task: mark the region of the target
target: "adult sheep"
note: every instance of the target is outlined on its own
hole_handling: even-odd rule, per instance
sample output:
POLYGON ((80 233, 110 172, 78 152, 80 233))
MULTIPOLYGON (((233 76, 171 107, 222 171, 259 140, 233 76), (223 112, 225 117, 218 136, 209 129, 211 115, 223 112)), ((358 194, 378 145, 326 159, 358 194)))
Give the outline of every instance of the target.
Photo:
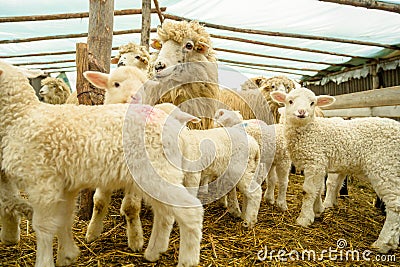
POLYGON ((181 108, 185 112, 187 112, 202 119, 201 123, 197 124, 189 124, 189 126, 198 129, 208 129, 212 127, 212 117, 217 109, 219 95, 218 76, 216 60, 212 47, 210 35, 206 31, 198 22, 193 21, 189 22, 185 21, 177 22, 167 20, 157 29, 158 39, 153 40, 152 47, 159 50, 154 63, 153 75, 157 81, 160 81, 160 86, 148 91, 145 103, 152 105, 162 103, 171 103, 181 108))
POLYGON ((271 93, 272 99, 285 105, 285 134, 291 159, 295 166, 304 169, 305 178, 303 188, 305 192, 301 211, 297 221, 298 225, 307 226, 313 223, 315 217, 321 214, 324 209, 319 196, 323 188, 325 174, 330 171, 342 174, 349 174, 355 177, 365 178, 370 181, 373 188, 379 197, 385 202, 387 214, 385 222, 378 238, 372 246, 382 253, 386 253, 397 248, 399 243, 400 229, 400 191, 399 187, 400 181, 400 123, 393 120, 374 117, 349 120, 345 120, 334 118, 321 118, 315 116, 315 107, 331 105, 335 99, 329 96, 316 96, 312 91, 305 88, 299 88, 288 93, 276 92, 271 93))
POLYGON ((72 230, 75 197, 81 189, 98 187, 109 188, 132 187, 138 195, 143 196, 153 209, 154 215, 153 229, 145 255, 146 260, 155 261, 168 248, 169 236, 174 220, 178 221, 181 236, 178 266, 193 266, 198 264, 199 259, 203 209, 199 200, 193 197, 182 185, 183 178, 179 158, 175 158, 174 165, 165 157, 168 151, 172 156, 178 150, 167 142, 163 142, 162 138, 176 138, 181 125, 177 120, 170 119, 165 112, 154 110, 150 106, 121 104, 117 105, 80 106, 68 105, 50 105, 39 101, 26 78, 13 66, 0 62, 0 136, 2 140, 2 158, 1 167, 6 176, 29 195, 29 201, 33 208, 32 225, 37 237, 37 246, 36 267, 54 266, 53 257, 53 237, 58 236, 57 265, 71 265, 80 253, 73 239, 72 230), (135 175, 133 179, 128 169, 127 163, 135 175))
POLYGON ((51 104, 64 104, 67 100, 70 95, 71 95, 71 91, 69 87, 62 79, 58 78, 50 77, 44 78, 41 82, 42 87, 39 91, 39 95, 43 98, 43 102, 51 104))
POLYGON ((141 46, 132 42, 120 46, 118 55, 111 59, 111 64, 117 64, 118 67, 123 66, 135 66, 141 70, 146 73, 148 69, 148 66, 150 58, 150 54, 145 46, 141 46))

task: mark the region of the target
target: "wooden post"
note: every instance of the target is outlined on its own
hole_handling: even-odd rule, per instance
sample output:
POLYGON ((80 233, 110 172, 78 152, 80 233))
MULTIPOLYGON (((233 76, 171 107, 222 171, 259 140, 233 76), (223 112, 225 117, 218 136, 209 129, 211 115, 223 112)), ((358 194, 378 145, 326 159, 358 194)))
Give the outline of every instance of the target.
POLYGON ((142 0, 142 25, 141 40, 140 44, 143 46, 146 46, 147 49, 149 49, 150 32, 151 20, 151 0, 142 0))
POLYGON ((86 43, 77 43, 76 46, 76 65, 77 69, 76 86, 78 100, 79 104, 90 105, 92 105, 92 102, 90 98, 89 91, 90 91, 89 82, 84 78, 83 74, 84 72, 89 70, 88 55, 88 48, 86 43))
POLYGON ((109 73, 110 69, 110 64, 112 44, 113 28, 114 0, 90 0, 89 22, 88 39, 87 39, 89 50, 93 55, 100 65, 102 67, 109 73))
MULTIPOLYGON (((79 91, 77 91, 79 103, 92 105, 95 104, 102 104, 102 98, 97 98, 98 92, 96 92, 97 88, 90 87, 88 83, 83 76, 83 71, 88 70, 100 70, 109 73, 110 71, 110 63, 112 46, 113 26, 114 0, 90 0, 89 22, 88 39, 88 43, 86 51, 77 52, 77 83, 79 78, 84 81, 79 91), (78 66, 78 61, 79 61, 82 66, 78 66), (82 52, 86 54, 81 54, 82 52)), ((93 207, 93 200, 94 190, 83 190, 80 195, 79 210, 78 215, 81 220, 88 220, 91 218, 93 207)), ((78 44, 76 48, 85 49, 83 45, 78 44)))

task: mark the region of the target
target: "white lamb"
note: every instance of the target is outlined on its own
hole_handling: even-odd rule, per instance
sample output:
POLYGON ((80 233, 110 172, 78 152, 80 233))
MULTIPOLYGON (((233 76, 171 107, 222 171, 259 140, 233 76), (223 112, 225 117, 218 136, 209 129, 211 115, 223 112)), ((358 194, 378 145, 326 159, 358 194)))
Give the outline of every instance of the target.
POLYGON ((267 190, 265 191, 264 198, 268 203, 273 204, 275 203, 274 191, 277 181, 279 185, 279 188, 277 200, 277 205, 280 210, 284 211, 288 209, 286 200, 286 196, 289 174, 291 163, 283 134, 283 124, 267 125, 263 121, 255 120, 244 120, 239 112, 223 109, 219 109, 214 116, 215 121, 218 126, 231 127, 244 127, 244 128, 248 134, 255 138, 260 147, 261 153, 260 163, 262 164, 263 168, 261 173, 262 177, 258 178, 261 182, 267 179, 267 190))
POLYGON ((203 210, 199 200, 195 198, 182 186, 183 178, 180 159, 177 147, 171 146, 170 140, 176 139, 181 125, 177 120, 169 118, 166 113, 148 106, 123 104, 94 106, 52 105, 40 102, 26 78, 13 66, 0 62, 0 133, 2 148, 1 167, 9 178, 29 195, 29 201, 33 208, 32 226, 36 233, 37 243, 36 267, 54 266, 52 245, 54 236, 58 237, 57 265, 71 265, 80 253, 72 237, 73 212, 75 196, 81 189, 91 187, 111 188, 131 187, 152 206, 154 214, 154 224, 148 247, 145 252, 145 259, 152 261, 158 260, 160 253, 167 251, 170 232, 175 218, 179 224, 181 237, 180 244, 179 266, 196 266, 199 262, 203 210), (127 165, 135 174, 133 179, 127 165))
MULTIPOLYGON (((261 185, 256 181, 260 156, 259 146, 253 137, 246 135, 246 132, 238 128, 216 128, 205 130, 190 130, 187 128, 183 128, 180 133, 180 147, 184 158, 183 162, 183 166, 185 174, 184 185, 196 195, 200 184, 202 180, 211 181, 218 177, 217 181, 208 185, 208 191, 213 193, 203 196, 201 190, 199 192, 199 197, 204 203, 213 201, 229 193, 231 195, 237 193, 233 189, 237 186, 239 190, 243 195, 244 199, 241 213, 237 203, 237 198, 228 197, 228 210, 235 215, 241 215, 245 227, 252 228, 256 222, 262 196, 261 185)), ((179 119, 180 109, 174 105, 169 103, 155 105, 156 108, 161 109, 179 119)))
POLYGON ((394 120, 375 117, 349 120, 322 118, 316 117, 314 113, 316 107, 328 106, 335 101, 334 97, 328 96, 317 96, 311 91, 305 88, 299 88, 287 94, 282 92, 274 92, 270 94, 274 100, 285 105, 285 134, 291 159, 295 166, 304 169, 305 179, 303 187, 305 194, 300 215, 297 219, 298 225, 307 226, 313 223, 315 217, 321 214, 324 209, 319 196, 323 186, 326 172, 335 172, 341 174, 350 174, 356 177, 366 177, 371 183, 378 196, 385 202, 387 210, 386 220, 378 238, 372 246, 383 254, 398 247, 400 232, 400 124, 394 120))

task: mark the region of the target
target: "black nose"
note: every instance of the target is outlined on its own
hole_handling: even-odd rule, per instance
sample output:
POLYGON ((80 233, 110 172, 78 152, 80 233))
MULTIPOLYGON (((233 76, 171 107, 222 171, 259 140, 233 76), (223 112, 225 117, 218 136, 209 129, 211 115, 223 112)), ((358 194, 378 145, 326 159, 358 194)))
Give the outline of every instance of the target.
POLYGON ((125 63, 123 62, 119 62, 117 66, 117 67, 124 66, 125 66, 125 63))
POLYGON ((160 62, 158 62, 155 66, 155 70, 158 71, 160 71, 166 68, 166 65, 164 63, 160 62))

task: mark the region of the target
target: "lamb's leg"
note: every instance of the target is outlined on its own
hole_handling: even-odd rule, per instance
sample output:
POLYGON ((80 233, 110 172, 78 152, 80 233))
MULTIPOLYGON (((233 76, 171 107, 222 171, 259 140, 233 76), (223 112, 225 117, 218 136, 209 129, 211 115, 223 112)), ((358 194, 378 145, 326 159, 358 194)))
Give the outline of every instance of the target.
POLYGON ((303 186, 303 190, 305 194, 303 198, 302 208, 299 216, 296 221, 299 225, 306 227, 310 226, 314 221, 315 216, 314 209, 314 205, 320 195, 320 191, 322 187, 324 180, 325 173, 323 169, 319 169, 315 168, 305 168, 304 172, 305 176, 303 186))
POLYGON ((142 250, 144 241, 143 240, 143 233, 142 226, 140 218, 141 200, 141 196, 137 194, 131 190, 126 190, 124 198, 122 202, 121 209, 121 214, 125 216, 127 224, 127 229, 126 229, 128 240, 128 246, 134 251, 138 251, 142 250))
POLYGON ((278 191, 277 202, 277 206, 281 211, 285 211, 289 209, 288 208, 286 200, 286 196, 289 178, 290 164, 286 166, 284 165, 280 166, 278 165, 276 169, 278 180, 278 187, 279 185, 278 191))
POLYGON ((387 209, 386 219, 383 227, 378 238, 371 246, 376 249, 381 253, 387 253, 391 250, 397 249, 399 243, 400 231, 400 213, 394 211, 390 209, 387 209))
POLYGON ((95 240, 99 237, 103 230, 103 221, 108 211, 108 207, 111 200, 112 191, 100 188, 97 188, 93 197, 94 206, 93 207, 92 217, 88 226, 86 234, 86 242, 90 243, 95 240))
POLYGON ((174 221, 174 217, 170 207, 164 204, 152 200, 153 215, 154 214, 153 226, 148 246, 145 251, 144 255, 145 259, 152 262, 158 260, 161 253, 165 252, 168 248, 169 242, 169 236, 173 226, 174 221))
POLYGON ((13 245, 19 242, 20 236, 20 217, 14 210, 13 203, 8 200, 15 199, 15 196, 19 194, 18 189, 6 178, 4 173, 0 170, 0 199, 1 197, 0 206, 0 218, 2 227, 0 236, 1 238, 1 242, 6 245, 13 245))
POLYGON ((241 217, 241 213, 237 197, 236 187, 235 187, 228 193, 227 197, 228 207, 228 212, 234 216, 239 218, 241 217))
MULTIPOLYGON (((37 244, 36 256, 36 260, 35 267, 50 267, 54 266, 53 253, 53 239, 55 235, 60 228, 65 222, 63 222, 64 205, 63 205, 56 201, 43 203, 38 203, 33 199, 32 204, 33 208, 32 227, 36 234, 37 244)), ((35 192, 39 194, 41 192, 35 192)))
POLYGON ((344 180, 346 176, 343 174, 332 173, 328 173, 328 177, 326 183, 326 194, 324 202, 324 207, 327 208, 331 208, 335 206, 337 206, 338 202, 337 201, 337 197, 342 186, 344 180))
POLYGON ((20 216, 16 214, 13 211, 6 207, 2 207, 3 211, 0 213, 2 213, 0 217, 1 225, 1 242, 6 245, 13 245, 19 242, 20 236, 20 216))
POLYGON ((186 208, 184 207, 180 208, 176 207, 173 208, 174 215, 179 225, 180 231, 180 240, 179 259, 178 266, 198 266, 200 258, 200 246, 202 235, 203 211, 202 205, 197 207, 186 208))
POLYGON ((272 205, 275 203, 275 199, 274 192, 277 181, 278 180, 276 171, 276 167, 274 164, 270 169, 268 173, 267 180, 267 188, 264 194, 264 198, 267 202, 268 203, 272 205))
POLYGON ((75 243, 73 239, 72 230, 72 226, 74 221, 74 217, 75 197, 77 194, 77 192, 69 192, 64 195, 63 201, 58 205, 61 212, 57 213, 60 219, 61 224, 59 228, 57 233, 58 241, 58 249, 56 265, 59 266, 65 266, 73 264, 76 260, 80 253, 79 249, 75 243))

